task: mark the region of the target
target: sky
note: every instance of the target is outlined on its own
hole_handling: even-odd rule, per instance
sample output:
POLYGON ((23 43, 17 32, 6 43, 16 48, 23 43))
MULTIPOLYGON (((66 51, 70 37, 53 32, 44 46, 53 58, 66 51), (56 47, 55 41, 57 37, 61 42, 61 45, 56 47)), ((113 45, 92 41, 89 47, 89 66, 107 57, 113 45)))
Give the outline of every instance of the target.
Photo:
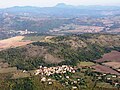
POLYGON ((80 5, 120 5, 120 0, 0 0, 0 8, 5 8, 15 6, 30 6, 45 7, 49 7, 54 6, 58 3, 65 3, 71 5, 77 5, 75 6, 80 5))

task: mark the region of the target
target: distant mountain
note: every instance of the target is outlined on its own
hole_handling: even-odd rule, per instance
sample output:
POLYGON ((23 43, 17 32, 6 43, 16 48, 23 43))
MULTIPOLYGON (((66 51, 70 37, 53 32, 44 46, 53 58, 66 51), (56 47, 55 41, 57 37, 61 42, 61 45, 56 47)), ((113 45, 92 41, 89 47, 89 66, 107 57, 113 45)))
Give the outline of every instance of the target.
POLYGON ((104 13, 108 13, 110 12, 115 15, 119 13, 120 13, 120 8, 117 6, 91 6, 93 5, 87 6, 77 6, 67 5, 63 3, 60 3, 55 6, 53 7, 39 7, 25 6, 21 7, 17 6, 9 8, 3 9, 0 10, 0 12, 4 12, 5 14, 5 12, 9 13, 13 13, 19 15, 19 14, 28 13, 32 15, 47 16, 52 16, 67 17, 76 17, 85 15, 88 16, 100 16, 107 15, 104 13))
MULTIPOLYGON (((77 6, 67 5, 63 3, 60 3, 53 7, 42 7, 24 6, 18 6, 2 9, 0 9, 0 29, 1 31, 8 30, 25 30, 27 29, 31 31, 36 31, 41 33, 45 32, 45 33, 56 28, 58 28, 63 25, 67 24, 76 23, 80 25, 94 25, 96 24, 100 26, 103 26, 103 23, 98 21, 96 22, 95 22, 96 20, 88 20, 84 22, 86 19, 80 20, 74 18, 89 17, 100 18, 105 16, 109 17, 110 16, 115 16, 120 15, 120 8, 117 6, 77 6)), ((116 27, 119 28, 119 23, 117 24, 115 24, 112 29, 114 28, 115 29, 116 27)), ((4 31, 1 35, 1 36, 3 35, 4 31)), ((117 20, 116 18, 115 21, 117 20)))
POLYGON ((59 3, 54 7, 63 8, 75 8, 75 6, 69 5, 64 4, 66 3, 59 3))
POLYGON ((118 6, 107 6, 95 5, 90 5, 86 6, 78 6, 79 9, 83 9, 92 10, 120 10, 120 7, 118 6))

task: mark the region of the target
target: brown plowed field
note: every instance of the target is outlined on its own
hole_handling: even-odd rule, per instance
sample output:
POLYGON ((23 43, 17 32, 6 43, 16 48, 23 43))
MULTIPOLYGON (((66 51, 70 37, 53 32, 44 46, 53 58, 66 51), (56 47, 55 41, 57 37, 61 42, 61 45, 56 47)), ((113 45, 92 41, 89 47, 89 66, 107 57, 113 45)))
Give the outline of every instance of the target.
POLYGON ((120 68, 120 62, 105 62, 107 63, 102 63, 105 65, 113 68, 116 69, 120 68))
POLYGON ((114 62, 112 61, 116 62, 120 62, 120 52, 117 51, 113 51, 111 52, 104 55, 102 56, 104 57, 95 61, 99 62, 111 61, 114 62))
POLYGON ((113 74, 120 75, 120 73, 119 73, 116 71, 106 66, 98 65, 94 65, 96 66, 91 67, 95 69, 95 71, 103 73, 108 73, 113 74))

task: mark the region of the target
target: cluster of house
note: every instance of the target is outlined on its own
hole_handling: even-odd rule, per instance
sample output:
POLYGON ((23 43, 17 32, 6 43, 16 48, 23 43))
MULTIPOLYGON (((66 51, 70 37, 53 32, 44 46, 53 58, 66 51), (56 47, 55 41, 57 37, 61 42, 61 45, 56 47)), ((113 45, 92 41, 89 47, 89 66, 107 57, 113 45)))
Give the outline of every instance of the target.
MULTIPOLYGON (((45 77, 44 76, 48 76, 56 74, 64 74, 68 72, 73 73, 75 73, 78 69, 74 67, 74 68, 70 66, 64 65, 60 66, 52 67, 46 67, 40 66, 40 68, 35 71, 35 75, 38 75, 39 74, 43 76, 42 78, 41 79, 42 82, 46 82, 47 81, 49 85, 53 84, 53 80, 49 78, 48 79, 45 77)), ((111 77, 107 77, 110 75, 108 74, 103 74, 105 73, 98 75, 96 75, 100 81, 102 79, 106 81, 104 82, 110 83, 110 84, 115 86, 116 87, 120 86, 120 83, 113 79, 119 78, 116 76, 118 75, 111 75, 111 77)), ((80 83, 79 82, 80 79, 76 80, 78 81, 72 81, 71 84, 75 83, 74 84, 80 83)), ((71 78, 69 76, 65 76, 66 80, 67 79, 71 78)), ((71 88, 75 89, 78 87, 74 86, 71 88)), ((68 83, 69 82, 65 82, 66 86, 68 83)))
POLYGON ((115 86, 116 87, 120 87, 119 77, 116 75, 112 75, 111 77, 107 77, 106 80, 107 83, 111 83, 110 84, 115 86))
POLYGON ((21 35, 31 34, 36 33, 38 32, 29 31, 26 29, 27 30, 23 30, 15 31, 21 35))
POLYGON ((62 74, 63 72, 63 74, 67 72, 75 73, 76 72, 76 68, 70 67, 72 66, 63 65, 61 66, 51 67, 47 68, 49 67, 44 67, 40 66, 40 67, 37 71, 36 69, 35 75, 39 75, 38 74, 49 76, 52 75, 56 73, 58 74, 62 74))
POLYGON ((116 87, 120 87, 119 77, 120 79, 120 77, 116 75, 108 74, 102 73, 104 74, 98 75, 96 75, 98 80, 103 80, 105 82, 110 84, 111 85, 115 86, 116 87))
POLYGON ((47 79, 46 77, 42 77, 41 80, 41 82, 46 82, 47 81, 49 85, 52 85, 53 84, 53 80, 49 78, 47 79))

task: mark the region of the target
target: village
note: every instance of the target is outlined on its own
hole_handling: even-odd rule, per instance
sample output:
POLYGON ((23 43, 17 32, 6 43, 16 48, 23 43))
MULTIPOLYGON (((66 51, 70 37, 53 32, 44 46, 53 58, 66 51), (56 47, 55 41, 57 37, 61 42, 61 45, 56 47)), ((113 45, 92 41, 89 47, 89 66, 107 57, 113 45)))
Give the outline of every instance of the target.
POLYGON ((38 68, 35 72, 35 75, 40 75, 41 77, 41 82, 46 83, 49 85, 52 85, 53 84, 55 80, 60 82, 63 86, 66 86, 73 89, 73 90, 76 89, 74 90, 78 89, 79 90, 81 86, 82 87, 87 88, 88 86, 87 87, 85 78, 82 77, 87 77, 88 80, 88 78, 90 79, 91 77, 91 80, 96 82, 97 84, 95 85, 99 85, 99 84, 104 82, 104 85, 107 85, 112 86, 117 88, 120 87, 120 82, 119 84, 120 79, 118 75, 106 73, 103 73, 97 72, 90 67, 88 66, 81 66, 80 68, 64 65, 61 66, 51 67, 46 67, 40 66, 39 69, 38 68))
POLYGON ((36 71, 35 75, 39 75, 38 74, 49 76, 55 74, 55 73, 60 74, 68 72, 75 73, 76 72, 76 68, 70 67, 72 66, 63 65, 61 66, 53 67, 47 68, 49 67, 44 67, 40 66, 40 69, 36 70, 36 71))

